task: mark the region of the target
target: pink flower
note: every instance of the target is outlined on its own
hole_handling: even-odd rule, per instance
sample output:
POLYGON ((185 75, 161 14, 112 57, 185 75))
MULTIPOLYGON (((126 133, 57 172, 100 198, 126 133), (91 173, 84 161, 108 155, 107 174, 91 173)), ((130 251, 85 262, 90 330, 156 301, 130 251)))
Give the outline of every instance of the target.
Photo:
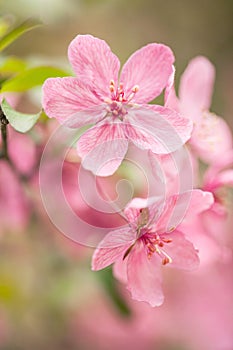
POLYGON ((215 73, 214 67, 210 61, 206 58, 201 56, 192 59, 183 74, 180 81, 179 92, 179 100, 177 99, 173 83, 174 83, 174 71, 171 76, 166 90, 165 99, 165 105, 176 110, 186 117, 189 117, 194 123, 193 132, 189 143, 195 155, 208 163, 212 163, 220 156, 231 149, 233 144, 231 132, 223 118, 217 116, 209 111, 211 103, 215 73))
MULTIPOLYGON (((199 255, 202 265, 207 264, 211 264, 217 260, 226 262, 230 259, 232 254, 231 249, 229 249, 229 242, 232 231, 232 219, 231 214, 232 210, 229 204, 227 187, 233 186, 233 150, 226 153, 214 163, 209 166, 203 177, 203 181, 202 190, 211 192, 213 194, 214 202, 205 211, 201 212, 199 216, 193 216, 192 213, 186 213, 186 217, 180 225, 182 231, 187 232, 192 239, 193 243, 198 246, 199 255)), ((196 207, 200 207, 200 199, 196 202, 196 207)))
POLYGON ((197 252, 193 245, 179 229, 179 222, 175 219, 177 226, 173 227, 174 217, 185 212, 184 205, 191 193, 191 207, 189 207, 189 213, 193 208, 194 214, 202 209, 197 207, 195 196, 202 200, 201 206, 204 210, 214 202, 210 193, 194 190, 190 193, 187 192, 180 195, 176 195, 169 197, 163 206, 163 200, 152 198, 147 200, 136 198, 129 203, 124 212, 128 222, 128 226, 111 232, 101 241, 93 256, 92 265, 92 270, 99 270, 115 262, 115 273, 118 278, 127 283, 128 288, 131 293, 133 299, 140 301, 146 301, 152 306, 158 306, 162 304, 164 299, 163 293, 161 287, 161 265, 166 265, 187 270, 192 270, 198 267, 199 261, 197 252))
POLYGON ((68 56, 77 77, 53 78, 47 79, 43 86, 43 106, 49 117, 54 117, 61 123, 73 128, 78 128, 90 124, 96 124, 82 135, 77 144, 78 153, 83 160, 84 167, 94 172, 104 176, 112 174, 121 163, 127 151, 129 140, 139 147, 143 149, 150 149, 155 153, 169 153, 178 148, 190 138, 192 123, 167 107, 146 104, 159 95, 166 86, 171 73, 174 60, 173 52, 167 46, 160 44, 150 44, 135 52, 124 65, 118 82, 118 74, 120 66, 119 60, 112 52, 106 42, 90 35, 78 35, 71 43, 68 50, 68 56))
MULTIPOLYGON (((4 159, 0 160, 0 210, 1 214, 0 219, 0 231, 2 232, 6 230, 21 230, 25 228, 29 220, 31 210, 30 209, 29 199, 26 194, 24 187, 21 182, 20 176, 31 175, 36 165, 36 147, 30 136, 16 132, 8 123, 7 128, 7 132, 8 154, 14 168, 4 159)), ((0 94, 0 102, 4 96, 12 106, 16 106, 21 95, 12 93, 4 95, 0 94)), ((2 147, 2 140, 0 134, 0 150, 2 147)))
POLYGON ((0 220, 0 232, 11 230, 17 230, 24 229, 28 221, 30 212, 28 199, 26 197, 21 184, 19 180, 12 170, 9 164, 5 160, 1 160, 0 163, 0 213, 1 211, 0 220))

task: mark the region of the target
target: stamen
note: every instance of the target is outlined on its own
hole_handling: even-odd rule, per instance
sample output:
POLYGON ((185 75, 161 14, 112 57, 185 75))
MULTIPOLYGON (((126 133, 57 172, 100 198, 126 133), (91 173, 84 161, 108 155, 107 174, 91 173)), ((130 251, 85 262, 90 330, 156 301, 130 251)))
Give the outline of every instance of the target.
POLYGON ((162 260, 162 264, 165 265, 172 262, 172 259, 169 257, 164 257, 162 260))
POLYGON ((132 88, 131 92, 132 90, 132 92, 127 100, 127 102, 129 102, 133 99, 135 95, 139 90, 139 87, 140 86, 136 85, 132 88))
POLYGON ((167 239, 163 238, 163 242, 166 243, 171 243, 172 241, 172 239, 170 238, 165 238, 167 239))
POLYGON ((162 261, 162 265, 165 265, 172 262, 172 258, 162 249, 165 245, 172 242, 172 239, 170 238, 164 238, 159 236, 159 234, 156 234, 149 236, 150 235, 144 236, 144 244, 146 245, 147 249, 147 256, 149 260, 155 252, 161 257, 162 261))
POLYGON ((109 88, 111 93, 115 92, 115 87, 112 85, 110 85, 109 88))
POLYGON ((140 86, 136 85, 132 88, 132 91, 134 94, 138 92, 139 91, 139 87, 140 86))

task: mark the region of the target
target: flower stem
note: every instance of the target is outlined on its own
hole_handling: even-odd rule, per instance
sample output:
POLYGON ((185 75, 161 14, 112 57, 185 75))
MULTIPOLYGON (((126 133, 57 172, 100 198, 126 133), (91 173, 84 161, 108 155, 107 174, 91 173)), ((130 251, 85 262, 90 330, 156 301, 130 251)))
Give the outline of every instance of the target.
POLYGON ((0 106, 0 121, 1 129, 2 147, 2 152, 0 154, 0 158, 1 158, 5 159, 9 161, 8 149, 7 138, 7 124, 9 123, 0 106))

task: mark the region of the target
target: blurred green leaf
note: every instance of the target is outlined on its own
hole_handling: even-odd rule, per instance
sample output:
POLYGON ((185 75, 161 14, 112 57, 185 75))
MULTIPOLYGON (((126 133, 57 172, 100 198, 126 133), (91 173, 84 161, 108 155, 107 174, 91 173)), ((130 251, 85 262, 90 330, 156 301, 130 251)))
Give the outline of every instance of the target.
POLYGON ((0 17, 0 38, 4 36, 8 31, 11 25, 11 21, 12 23, 10 16, 2 16, 4 17, 0 17))
POLYGON ((117 287, 117 283, 118 283, 114 278, 112 274, 112 270, 111 268, 107 268, 97 272, 96 273, 99 278, 105 289, 105 290, 110 297, 114 305, 123 316, 127 316, 127 317, 131 316, 131 311, 124 299, 120 293, 117 287))
POLYGON ((11 56, 13 57, 8 57, 0 66, 0 74, 5 75, 9 75, 16 74, 26 69, 27 65, 27 64, 24 60, 11 56))
POLYGON ((37 114, 27 114, 21 113, 15 110, 9 105, 5 99, 1 102, 1 107, 5 115, 9 122, 15 130, 21 132, 21 133, 25 133, 31 129, 37 121, 40 116, 41 112, 37 114))
POLYGON ((29 19, 23 23, 9 32, 0 39, 0 51, 2 51, 21 36, 22 35, 28 31, 41 25, 42 24, 39 20, 33 19, 29 19))
POLYGON ((11 91, 16 92, 22 92, 30 89, 36 86, 42 85, 44 81, 48 78, 53 77, 63 77, 71 74, 59 68, 54 67, 50 66, 41 66, 33 68, 27 69, 23 71, 16 76, 6 81, 2 84, 2 88, 1 92, 7 92, 11 91))

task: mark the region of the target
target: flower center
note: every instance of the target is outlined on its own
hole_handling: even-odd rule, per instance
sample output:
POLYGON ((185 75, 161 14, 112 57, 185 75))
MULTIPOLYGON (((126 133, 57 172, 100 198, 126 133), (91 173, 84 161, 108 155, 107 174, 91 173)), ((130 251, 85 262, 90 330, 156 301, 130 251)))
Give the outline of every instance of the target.
POLYGON ((156 253, 160 256, 162 260, 162 264, 165 265, 172 262, 172 260, 170 256, 163 250, 164 245, 172 242, 172 239, 170 238, 166 238, 157 234, 145 234, 145 235, 141 237, 145 246, 146 246, 147 251, 147 255, 149 259, 150 259, 153 254, 156 253))
POLYGON ((121 82, 117 88, 116 88, 115 84, 113 80, 110 81, 109 89, 111 94, 111 98, 110 99, 108 98, 104 101, 108 103, 108 112, 111 113, 112 117, 121 119, 122 121, 124 117, 128 112, 127 111, 127 107, 129 106, 129 102, 132 100, 139 89, 140 88, 136 85, 132 88, 130 96, 126 96, 124 90, 123 85, 121 82))

